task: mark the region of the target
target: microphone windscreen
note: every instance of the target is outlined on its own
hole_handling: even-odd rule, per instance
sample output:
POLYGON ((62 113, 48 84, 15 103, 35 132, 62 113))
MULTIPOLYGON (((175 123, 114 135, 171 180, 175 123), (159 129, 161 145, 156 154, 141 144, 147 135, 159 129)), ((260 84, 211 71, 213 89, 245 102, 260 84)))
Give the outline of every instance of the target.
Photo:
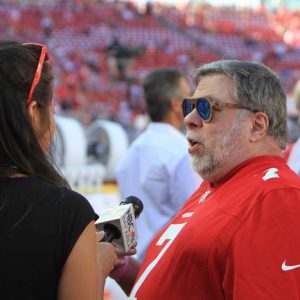
POLYGON ((120 202, 120 205, 128 204, 132 204, 133 206, 135 217, 136 219, 140 215, 143 210, 144 207, 142 202, 138 197, 134 196, 130 196, 124 199, 124 200, 120 202))

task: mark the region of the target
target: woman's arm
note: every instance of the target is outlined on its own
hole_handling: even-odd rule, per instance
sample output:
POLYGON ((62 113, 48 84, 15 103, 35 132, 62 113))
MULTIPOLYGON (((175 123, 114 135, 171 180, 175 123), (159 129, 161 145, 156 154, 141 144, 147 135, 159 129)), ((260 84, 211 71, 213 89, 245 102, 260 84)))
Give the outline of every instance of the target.
POLYGON ((95 226, 92 220, 87 226, 80 236, 73 248, 65 264, 60 278, 58 292, 58 300, 102 300, 106 276, 113 267, 117 259, 114 246, 107 243, 96 244, 96 239, 95 226), (97 258, 97 250, 99 254, 97 258))
POLYGON ((116 253, 116 249, 111 243, 103 242, 99 242, 103 239, 104 235, 103 231, 96 233, 97 238, 96 236, 97 241, 96 245, 97 249, 97 259, 98 273, 99 279, 98 277, 99 288, 103 295, 104 290, 105 280, 113 269, 117 261, 118 257, 116 253))

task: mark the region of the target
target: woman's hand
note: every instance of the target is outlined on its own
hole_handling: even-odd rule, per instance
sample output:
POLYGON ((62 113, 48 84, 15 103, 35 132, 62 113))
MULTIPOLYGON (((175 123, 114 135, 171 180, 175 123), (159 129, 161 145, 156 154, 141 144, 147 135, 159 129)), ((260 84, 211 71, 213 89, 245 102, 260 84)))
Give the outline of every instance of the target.
POLYGON ((118 260, 117 250, 113 244, 105 242, 101 242, 104 236, 104 232, 102 231, 100 232, 96 232, 97 242, 97 258, 99 274, 101 274, 105 279, 113 269, 118 260))
POLYGON ((116 249, 116 253, 118 257, 118 259, 113 270, 110 272, 109 276, 114 279, 117 280, 126 272, 128 265, 128 256, 131 256, 136 254, 136 243, 132 245, 131 249, 127 252, 126 253, 123 251, 117 248, 116 249))
POLYGON ((118 248, 116 248, 116 253, 118 257, 118 260, 115 265, 115 268, 119 268, 118 267, 123 265, 124 263, 124 261, 127 256, 131 256, 135 255, 137 251, 136 250, 137 243, 135 242, 132 246, 129 251, 125 253, 125 252, 118 248))

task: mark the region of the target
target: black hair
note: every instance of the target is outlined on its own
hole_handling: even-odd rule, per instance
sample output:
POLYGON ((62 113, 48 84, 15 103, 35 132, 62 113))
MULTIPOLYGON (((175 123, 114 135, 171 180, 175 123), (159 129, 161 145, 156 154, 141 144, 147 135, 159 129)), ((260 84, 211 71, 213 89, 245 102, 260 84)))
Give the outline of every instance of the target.
POLYGON ((178 70, 171 68, 160 68, 151 72, 145 79, 143 84, 145 101, 146 103, 146 110, 151 120, 155 122, 161 122, 166 116, 170 108, 170 100, 175 97, 177 98, 181 97, 179 83, 180 79, 184 77, 178 70))
MULTIPOLYGON (((41 51, 41 47, 30 45, 23 45, 13 41, 0 41, 0 166, 1 168, 0 177, 9 177, 17 173, 23 174, 27 176, 36 176, 60 186, 69 187, 68 183, 53 164, 48 153, 47 154, 38 141, 37 134, 33 127, 30 115, 27 110, 27 99, 33 80, 35 74, 41 51)), ((52 85, 53 77, 50 63, 45 61, 42 68, 41 78, 34 91, 33 98, 36 102, 45 127, 43 130, 49 130, 50 119, 49 108, 52 101, 52 85)))

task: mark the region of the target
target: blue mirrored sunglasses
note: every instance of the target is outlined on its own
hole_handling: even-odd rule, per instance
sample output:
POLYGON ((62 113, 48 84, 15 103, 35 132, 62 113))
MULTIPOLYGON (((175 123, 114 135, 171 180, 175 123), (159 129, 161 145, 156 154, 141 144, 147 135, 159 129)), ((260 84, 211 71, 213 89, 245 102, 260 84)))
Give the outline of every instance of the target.
POLYGON ((219 111, 225 108, 248 109, 246 110, 254 111, 248 107, 235 103, 226 103, 220 102, 217 100, 213 99, 210 97, 205 97, 195 98, 189 97, 191 98, 185 98, 182 103, 182 109, 184 117, 185 117, 189 114, 196 108, 197 111, 202 121, 206 123, 210 122, 213 116, 213 112, 214 110, 219 111))

